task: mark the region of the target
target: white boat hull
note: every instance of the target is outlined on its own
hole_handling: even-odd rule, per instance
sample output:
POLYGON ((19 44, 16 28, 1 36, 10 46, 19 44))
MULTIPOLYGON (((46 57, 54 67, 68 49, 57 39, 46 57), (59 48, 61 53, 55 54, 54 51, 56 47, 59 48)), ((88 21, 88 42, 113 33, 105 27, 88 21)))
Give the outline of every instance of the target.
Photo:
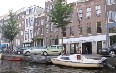
POLYGON ((2 58, 2 53, 0 53, 0 61, 2 58))
POLYGON ((57 58, 52 58, 51 60, 53 64, 61 65, 66 66, 73 67, 86 68, 100 68, 104 66, 102 64, 94 63, 81 63, 77 62, 65 61, 58 60, 57 58))

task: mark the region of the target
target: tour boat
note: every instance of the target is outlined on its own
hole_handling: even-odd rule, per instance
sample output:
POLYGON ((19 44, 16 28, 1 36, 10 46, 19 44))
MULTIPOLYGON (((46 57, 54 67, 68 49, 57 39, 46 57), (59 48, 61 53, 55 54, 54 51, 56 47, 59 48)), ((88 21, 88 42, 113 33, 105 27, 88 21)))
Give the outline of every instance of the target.
POLYGON ((88 58, 83 55, 79 54, 75 54, 71 55, 61 55, 56 58, 52 58, 51 60, 53 64, 61 65, 66 66, 73 67, 86 68, 99 68, 104 67, 105 61, 106 63, 107 58, 103 57, 99 58, 88 58))

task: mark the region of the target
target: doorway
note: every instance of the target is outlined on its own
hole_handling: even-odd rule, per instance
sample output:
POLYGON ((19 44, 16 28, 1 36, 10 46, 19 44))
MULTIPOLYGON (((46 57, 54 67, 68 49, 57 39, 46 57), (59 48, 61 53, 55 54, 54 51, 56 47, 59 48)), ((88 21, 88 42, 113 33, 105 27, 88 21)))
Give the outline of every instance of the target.
POLYGON ((85 42, 87 43, 82 43, 82 54, 92 54, 92 43, 90 42, 85 42))
POLYGON ((102 41, 98 41, 97 44, 97 54, 99 54, 99 50, 102 49, 102 41))

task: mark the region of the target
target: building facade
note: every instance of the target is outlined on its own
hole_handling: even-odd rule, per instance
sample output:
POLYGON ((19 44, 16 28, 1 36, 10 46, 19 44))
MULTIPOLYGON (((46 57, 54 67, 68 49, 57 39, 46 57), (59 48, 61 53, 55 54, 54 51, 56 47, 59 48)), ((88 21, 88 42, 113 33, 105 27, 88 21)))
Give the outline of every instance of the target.
POLYGON ((36 46, 44 46, 44 23, 45 25, 44 21, 45 17, 45 13, 41 13, 36 16, 35 17, 34 28, 33 32, 34 34, 33 41, 33 45, 36 46))
MULTIPOLYGON (((4 15, 0 17, 0 26, 3 26, 1 25, 6 24, 9 18, 9 16, 8 15, 4 15)), ((6 39, 2 36, 2 33, 0 33, 0 44, 7 44, 8 46, 8 43, 6 39)), ((1 29, 0 31, 2 31, 1 29)))
POLYGON ((35 16, 37 16, 39 14, 44 12, 44 9, 38 6, 34 6, 36 5, 29 7, 26 9, 25 22, 25 26, 24 24, 25 28, 24 33, 24 38, 23 45, 24 47, 28 46, 32 46, 33 44, 33 40, 32 40, 34 36, 34 32, 33 34, 34 30, 33 31, 34 27, 35 23, 34 25, 35 21, 35 16))
POLYGON ((19 32, 15 38, 14 42, 14 46, 22 47, 23 45, 24 37, 24 33, 25 25, 24 27, 25 23, 25 17, 26 13, 25 9, 27 8, 22 8, 20 9, 15 12, 16 14, 15 19, 16 17, 17 26, 20 31, 19 32))
MULTIPOLYGON (((116 5, 115 0, 79 0, 71 4, 74 4, 73 11, 71 14, 70 21, 73 22, 69 24, 63 31, 63 43, 65 50, 65 52, 74 53, 76 53, 77 50, 79 50, 84 54, 94 54, 98 53, 98 50, 102 48, 106 47, 106 43, 107 43, 106 39, 107 35, 106 24, 109 23, 115 23, 116 21, 116 8, 115 10, 116 5)), ((16 37, 15 40, 15 44, 16 46, 20 45, 24 47, 29 46, 48 46, 61 44, 61 32, 60 28, 56 28, 56 27, 53 23, 48 20, 52 18, 49 17, 50 11, 52 9, 53 9, 55 4, 57 0, 47 0, 45 3, 45 11, 43 8, 36 6, 32 6, 25 9, 24 11, 17 13, 16 17, 18 26, 21 31, 20 32, 16 37)), ((110 31, 109 35, 110 37, 110 45, 111 45, 116 42, 112 40, 115 40, 115 30, 113 27, 110 31)), ((4 17, 6 16, 0 18, 0 24, 6 21, 8 17, 4 17)))
POLYGON ((54 23, 50 22, 49 23, 50 17, 49 18, 50 10, 54 8, 54 3, 55 5, 56 0, 47 0, 45 3, 45 17, 46 17, 44 21, 45 21, 45 27, 44 32, 45 36, 43 37, 45 37, 44 42, 45 40, 44 44, 45 42, 45 46, 58 45, 59 44, 59 40, 60 34, 59 29, 55 27, 56 26, 52 24, 54 23))
MULTIPOLYGON (((105 14, 106 16, 105 11, 105 1, 101 0, 79 0, 81 1, 74 2, 74 9, 72 15, 71 20, 72 24, 71 22, 66 28, 65 30, 64 28, 63 39, 63 43, 66 50, 64 51, 68 51, 70 53, 76 53, 77 48, 80 47, 81 47, 81 53, 85 54, 88 53, 86 54, 98 53, 98 51, 101 47, 102 48, 106 46, 106 23, 105 14)), ((61 38, 60 29, 56 28, 59 30, 57 32, 53 31, 50 31, 54 29, 52 28, 53 24, 47 21, 48 19, 49 21, 49 13, 52 8, 53 8, 56 1, 57 0, 50 0, 45 3, 45 9, 46 19, 47 17, 46 21, 46 34, 45 32, 47 41, 48 42, 51 44, 46 43, 46 45, 51 45, 56 43, 53 43, 53 39, 57 38, 58 40, 58 44, 61 44, 61 38), (47 39, 48 38, 50 39, 47 39)))
POLYGON ((77 49, 79 47, 81 47, 81 53, 85 54, 89 54, 98 53, 98 50, 101 48, 105 47, 106 43, 105 44, 106 40, 106 27, 105 20, 106 22, 105 15, 105 2, 102 0, 86 0, 88 1, 77 2, 76 7, 75 5, 74 10, 72 16, 72 22, 68 27, 67 33, 66 33, 69 38, 65 40, 64 38, 64 43, 66 43, 70 44, 66 46, 70 47, 70 53, 74 53, 77 49))
POLYGON ((116 43, 116 25, 115 27, 116 23, 116 7, 115 9, 116 5, 116 0, 106 0, 106 5, 107 19, 107 24, 111 24, 112 25, 108 25, 112 27, 107 29, 109 29, 108 33, 109 32, 108 38, 109 36, 108 41, 109 43, 108 44, 109 46, 115 43, 116 43))

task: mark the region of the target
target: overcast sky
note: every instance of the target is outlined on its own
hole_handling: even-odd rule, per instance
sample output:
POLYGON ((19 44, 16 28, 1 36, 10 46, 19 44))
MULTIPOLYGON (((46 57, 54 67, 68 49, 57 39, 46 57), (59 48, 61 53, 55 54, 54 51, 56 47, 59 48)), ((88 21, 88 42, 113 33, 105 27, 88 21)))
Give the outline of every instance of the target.
MULTIPOLYGON (((34 5, 36 5, 44 8, 45 2, 47 0, 0 0, 0 16, 7 14, 10 9, 14 9, 12 10, 15 11, 19 9, 24 7, 28 7, 34 5)), ((68 0, 68 2, 71 2, 76 1, 78 0, 68 0)))

